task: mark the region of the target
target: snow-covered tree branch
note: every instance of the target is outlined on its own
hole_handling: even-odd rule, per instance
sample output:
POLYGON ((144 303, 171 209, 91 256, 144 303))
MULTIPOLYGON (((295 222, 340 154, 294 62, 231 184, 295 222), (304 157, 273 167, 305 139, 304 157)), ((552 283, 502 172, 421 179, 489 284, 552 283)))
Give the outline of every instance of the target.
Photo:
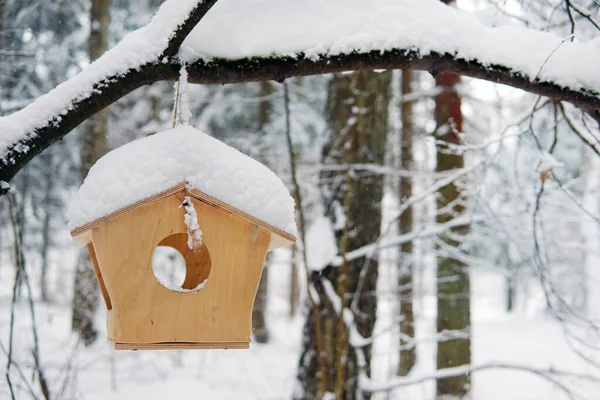
POLYGON ((508 85, 559 101, 570 102, 600 122, 600 79, 593 66, 600 65, 599 39, 583 43, 521 26, 490 24, 473 15, 447 6, 435 0, 384 0, 374 3, 333 1, 326 4, 315 0, 282 2, 266 1, 249 3, 238 0, 222 1, 170 0, 165 2, 151 22, 143 28, 131 33, 105 55, 72 78, 18 112, 0 119, 0 180, 7 182, 36 155, 63 137, 84 120, 139 87, 156 81, 176 79, 182 64, 187 64, 190 82, 212 84, 284 79, 288 77, 367 69, 412 69, 432 72, 453 72, 508 85))
MULTIPOLYGON (((23 109, 7 117, 0 118, 0 181, 8 182, 36 155, 63 137, 83 121, 137 88, 146 84, 161 80, 173 79, 178 76, 179 61, 169 61, 177 52, 181 44, 195 26, 217 1, 215 0, 196 0, 176 1, 172 0, 165 3, 148 25, 130 34, 116 46, 73 78, 65 82, 47 94, 42 96, 23 109)), ((0 193, 7 192, 8 185, 3 185, 0 189, 0 193)))

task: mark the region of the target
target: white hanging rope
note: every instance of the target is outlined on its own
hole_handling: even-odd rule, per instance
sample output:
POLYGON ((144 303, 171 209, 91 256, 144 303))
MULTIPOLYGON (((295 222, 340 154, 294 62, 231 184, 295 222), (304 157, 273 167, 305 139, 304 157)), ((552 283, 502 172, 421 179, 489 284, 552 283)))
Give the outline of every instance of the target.
POLYGON ((188 246, 191 250, 195 252, 199 251, 203 244, 202 241, 202 232, 199 226, 197 214, 193 202, 189 196, 185 196, 184 200, 180 206, 184 208, 186 212, 184 216, 184 222, 187 228, 188 238, 188 246))
POLYGON ((188 91, 188 74, 185 65, 183 65, 180 70, 180 76, 178 81, 174 85, 175 94, 174 97, 174 105, 172 117, 173 123, 173 128, 181 124, 184 125, 189 125, 191 117, 191 112, 189 108, 188 91))

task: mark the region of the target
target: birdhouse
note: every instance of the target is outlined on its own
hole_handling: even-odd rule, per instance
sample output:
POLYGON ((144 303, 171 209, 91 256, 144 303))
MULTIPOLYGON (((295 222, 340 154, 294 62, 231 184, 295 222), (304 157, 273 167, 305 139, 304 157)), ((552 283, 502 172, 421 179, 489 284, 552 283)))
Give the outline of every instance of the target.
POLYGON ((71 208, 71 234, 75 242, 82 246, 86 245, 92 260, 107 310, 107 332, 116 349, 197 349, 248 348, 251 334, 251 313, 267 251, 295 242, 294 202, 280 179, 265 166, 221 142, 189 126, 181 126, 130 143, 107 154, 93 166, 76 196, 71 208), (167 246, 179 252, 185 261, 185 278, 181 286, 173 287, 160 282, 153 273, 152 260, 155 249, 160 246, 167 246))

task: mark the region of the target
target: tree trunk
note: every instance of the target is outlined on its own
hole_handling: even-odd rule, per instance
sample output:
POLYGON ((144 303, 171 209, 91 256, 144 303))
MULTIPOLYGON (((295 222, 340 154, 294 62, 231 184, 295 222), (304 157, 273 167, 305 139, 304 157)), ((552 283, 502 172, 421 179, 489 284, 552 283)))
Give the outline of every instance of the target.
MULTIPOLYGON (((324 379, 327 392, 335 393, 337 399, 356 399, 366 396, 358 392, 358 374, 361 366, 357 364, 356 350, 348 346, 346 325, 338 319, 340 306, 346 313, 353 309, 358 332, 365 337, 371 337, 375 323, 377 300, 375 291, 378 272, 378 261, 361 258, 349 261, 342 267, 327 266, 323 271, 312 273, 311 282, 318 297, 320 323, 325 371, 317 371, 316 336, 314 314, 308 315, 303 334, 303 348, 299 365, 298 377, 302 391, 294 395, 296 399, 316 398, 320 376, 324 379), (342 299, 336 295, 345 292, 342 299)), ((383 165, 388 124, 388 107, 390 99, 391 72, 380 73, 362 71, 334 77, 329 87, 328 114, 330 120, 331 136, 323 151, 324 164, 374 163, 383 165)), ((380 236, 381 212, 381 202, 383 194, 383 175, 357 172, 350 174, 342 171, 322 173, 325 182, 321 186, 327 216, 332 220, 340 254, 374 242, 380 236)), ((371 346, 361 347, 366 364, 363 371, 370 376, 371 346)))
POLYGON ((268 290, 268 278, 269 268, 267 264, 263 269, 252 312, 252 325, 254 338, 257 343, 267 343, 269 340, 269 333, 266 321, 266 314, 268 290))
MULTIPOLYGON (((267 343, 269 339, 269 334, 266 322, 266 314, 268 290, 268 279, 269 269, 267 265, 263 270, 253 308, 252 319, 253 334, 255 339, 258 343, 267 343)), ((267 81, 260 82, 258 118, 258 131, 261 136, 267 135, 267 126, 271 120, 272 110, 272 101, 269 97, 274 91, 273 85, 267 81)), ((260 151, 260 161, 265 164, 268 164, 268 158, 266 152, 260 151)), ((261 142, 261 149, 266 148, 261 142)))
POLYGON ((289 298, 290 306, 290 317, 294 317, 296 313, 297 308, 300 294, 300 286, 298 273, 298 263, 296 262, 296 258, 299 254, 296 245, 293 245, 291 251, 291 259, 292 259, 290 275, 290 294, 289 298))
MULTIPOLYGON (((0 51, 6 50, 5 47, 5 42, 4 38, 6 34, 5 18, 6 0, 0 0, 0 51)), ((3 80, 4 75, 2 73, 2 77, 0 81, 0 84, 3 83, 4 78, 3 80)), ((4 68, 0 67, 3 71, 4 68)))
MULTIPOLYGON (((450 331, 462 333, 466 335, 470 335, 470 281, 468 267, 448 253, 447 249, 453 249, 459 253, 460 238, 466 234, 468 227, 455 228, 440 238, 446 249, 438 248, 438 259, 437 332, 441 333, 450 331)), ((440 144, 459 145, 463 119, 461 111, 461 100, 456 91, 456 86, 461 81, 458 75, 450 73, 440 73, 435 76, 436 85, 442 92, 436 96, 435 111, 436 127, 435 136, 438 142, 436 171, 445 172, 462 168, 464 164, 463 156, 440 144)), ((455 339, 438 341, 437 368, 441 369, 471 364, 470 337, 464 337, 455 339)), ((442 187, 438 193, 437 208, 438 206, 437 223, 442 225, 463 213, 465 200, 460 188, 454 182, 442 187)), ((468 397, 470 389, 470 376, 466 374, 437 380, 437 399, 455 399, 468 397)))
POLYGON ((48 290, 48 284, 47 279, 50 262, 49 257, 50 247, 52 246, 51 231, 51 225, 54 208, 52 204, 53 200, 52 195, 54 188, 55 181, 54 176, 55 171, 54 164, 54 152, 51 150, 47 152, 47 166, 44 174, 46 186, 43 203, 44 209, 44 216, 42 230, 41 266, 40 285, 41 297, 43 302, 48 302, 50 298, 48 290))
POLYGON ((510 267, 509 269, 509 276, 508 274, 505 280, 506 284, 506 307, 505 312, 509 313, 513 311, 514 307, 516 292, 515 287, 516 283, 514 277, 514 273, 510 267))
MULTIPOLYGON (((400 325, 400 353, 398 371, 398 375, 405 376, 410 372, 416 361, 416 350, 414 342, 415 333, 414 328, 413 297, 413 260, 412 256, 413 248, 412 240, 401 245, 400 249, 399 268, 398 273, 399 279, 400 315, 401 320, 400 325)), ((401 113, 402 127, 400 140, 401 154, 401 168, 405 171, 413 171, 413 154, 412 147, 414 131, 413 114, 413 101, 408 101, 407 96, 412 93, 413 71, 404 69, 401 80, 401 113)), ((411 233, 413 229, 413 210, 410 206, 399 218, 399 234, 411 233)), ((412 195, 412 177, 400 177, 399 196, 401 202, 407 201, 412 195)))
MULTIPOLYGON (((79 258, 75 276, 72 321, 72 329, 79 334, 86 345, 93 343, 97 335, 93 320, 98 304, 98 285, 92 263, 86 251, 82 251, 79 258)), ((106 140, 109 114, 108 109, 104 109, 93 116, 87 121, 84 127, 83 142, 81 160, 81 177, 84 178, 93 164, 106 152, 106 140)), ((91 22, 91 28, 89 44, 89 54, 92 61, 98 58, 108 49, 108 33, 110 18, 110 8, 111 0, 92 0, 90 16, 91 22)))

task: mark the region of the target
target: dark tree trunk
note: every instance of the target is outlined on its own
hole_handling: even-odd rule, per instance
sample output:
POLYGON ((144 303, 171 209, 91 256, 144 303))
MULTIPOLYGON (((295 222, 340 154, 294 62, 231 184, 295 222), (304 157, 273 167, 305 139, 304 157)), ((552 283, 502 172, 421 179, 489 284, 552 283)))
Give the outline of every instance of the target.
POLYGON ((55 177, 54 176, 55 171, 53 159, 54 159, 54 154, 51 149, 47 154, 48 165, 45 174, 45 184, 46 182, 45 193, 43 202, 44 208, 44 216, 42 229, 41 268, 40 285, 41 297, 43 302, 48 302, 50 299, 48 288, 48 280, 47 278, 50 265, 49 255, 52 244, 51 233, 51 223, 53 215, 52 194, 54 190, 55 177))
POLYGON ((298 264, 295 260, 298 255, 298 251, 295 245, 292 247, 291 256, 292 260, 290 275, 290 294, 289 298, 290 306, 290 317, 294 317, 296 313, 297 308, 300 294, 300 288, 298 272, 298 264))
POLYGON ((515 296, 516 295, 515 290, 515 280, 512 275, 510 275, 506 277, 506 312, 510 313, 511 312, 512 312, 514 308, 515 296))
MULTIPOLYGON (((268 279, 269 269, 268 266, 263 269, 253 308, 252 317, 253 334, 255 339, 258 343, 267 343, 269 339, 269 333, 266 322, 266 314, 268 290, 268 279)), ((274 91, 273 85, 269 81, 260 82, 258 118, 258 133, 263 136, 267 134, 268 125, 271 120, 272 110, 272 100, 270 97, 274 91)), ((268 156, 261 150, 259 158, 262 163, 268 164, 268 156)), ((261 149, 266 148, 261 143, 261 149)))
POLYGON ((268 273, 269 269, 267 265, 263 270, 261 278, 254 303, 252 314, 252 326, 254 339, 259 343, 267 343, 269 340, 269 332, 267 328, 266 318, 266 314, 268 290, 268 273))
MULTIPOLYGON (((75 276, 72 321, 72 329, 79 334, 85 344, 89 345, 95 341, 97 335, 93 319, 97 309, 99 288, 92 263, 86 251, 82 251, 79 258, 75 276)), ((90 168, 106 151, 106 140, 109 114, 108 109, 104 109, 90 118, 85 124, 81 160, 81 178, 85 178, 90 168)), ((90 13, 91 27, 89 46, 90 59, 94 60, 101 56, 108 48, 108 33, 110 18, 110 6, 111 0, 92 0, 90 13)))
MULTIPOLYGON (((400 316, 400 330, 401 334, 400 341, 400 353, 398 371, 398 375, 405 376, 410 372, 416 361, 416 350, 414 342, 415 333, 414 328, 413 297, 413 260, 412 256, 413 248, 412 240, 401 245, 398 274, 399 278, 400 316)), ((413 72, 405 69, 402 73, 401 86, 401 115, 402 127, 400 140, 401 152, 401 168, 406 171, 413 171, 413 153, 412 148, 414 131, 413 114, 413 102, 406 99, 412 92, 413 72)), ((412 207, 408 207, 399 219, 399 234, 411 233, 413 229, 413 214, 412 207)), ((400 177, 399 197, 401 202, 407 201, 412 195, 412 177, 400 177)))
MULTIPOLYGON (((355 306, 354 316, 358 332, 365 337, 371 337, 375 322, 377 304, 375 291, 378 272, 378 261, 361 258, 347 262, 343 268, 329 266, 320 272, 314 272, 310 278, 318 297, 323 353, 325 370, 317 372, 317 365, 315 321, 312 314, 308 315, 303 334, 303 345, 298 374, 302 392, 296 394, 296 398, 316 398, 321 372, 328 392, 335 393, 337 399, 354 399, 364 397, 358 391, 358 378, 359 368, 355 350, 348 345, 346 328, 338 319, 339 304, 346 305, 345 313, 355 306), (344 299, 332 300, 341 290, 345 292, 344 299)), ((329 164, 376 163, 383 164, 388 123, 388 107, 390 99, 391 72, 377 73, 364 71, 334 77, 329 87, 328 114, 330 120, 331 136, 323 151, 324 163, 329 164)), ((379 237, 381 220, 381 202, 383 194, 383 176, 367 173, 350 175, 344 171, 323 173, 324 182, 321 186, 327 216, 332 220, 340 252, 344 249, 350 251, 373 242, 379 237), (345 214, 346 222, 338 220, 340 214, 345 214)), ((365 372, 370 376, 371 345, 359 349, 365 354, 365 372)))
POLYGON ((4 37, 6 33, 5 30, 6 30, 5 23, 5 18, 6 0, 0 0, 0 51, 6 50, 5 49, 5 42, 4 37))
MULTIPOLYGON (((468 266, 455 258, 446 249, 438 248, 438 259, 437 332, 441 333, 451 331, 470 335, 470 282, 468 266)), ((436 85, 442 92, 436 96, 435 112, 436 126, 435 136, 438 144, 437 155, 437 172, 445 172, 462 168, 464 164, 463 156, 454 152, 445 145, 460 145, 460 134, 462 130, 463 119, 461 111, 461 100, 455 89, 460 81, 459 75, 448 73, 440 73, 435 76, 436 85)), ((438 341, 437 368, 441 369, 471 364, 470 336, 455 339, 438 341)), ((465 200, 460 188, 453 182, 439 190, 437 204, 438 208, 437 223, 442 225, 463 213, 465 200)), ((470 389, 470 378, 468 374, 437 380, 437 395, 439 399, 460 399, 468 397, 470 389)), ((440 238, 446 247, 459 252, 460 238, 466 234, 468 227, 455 228, 440 238)))

